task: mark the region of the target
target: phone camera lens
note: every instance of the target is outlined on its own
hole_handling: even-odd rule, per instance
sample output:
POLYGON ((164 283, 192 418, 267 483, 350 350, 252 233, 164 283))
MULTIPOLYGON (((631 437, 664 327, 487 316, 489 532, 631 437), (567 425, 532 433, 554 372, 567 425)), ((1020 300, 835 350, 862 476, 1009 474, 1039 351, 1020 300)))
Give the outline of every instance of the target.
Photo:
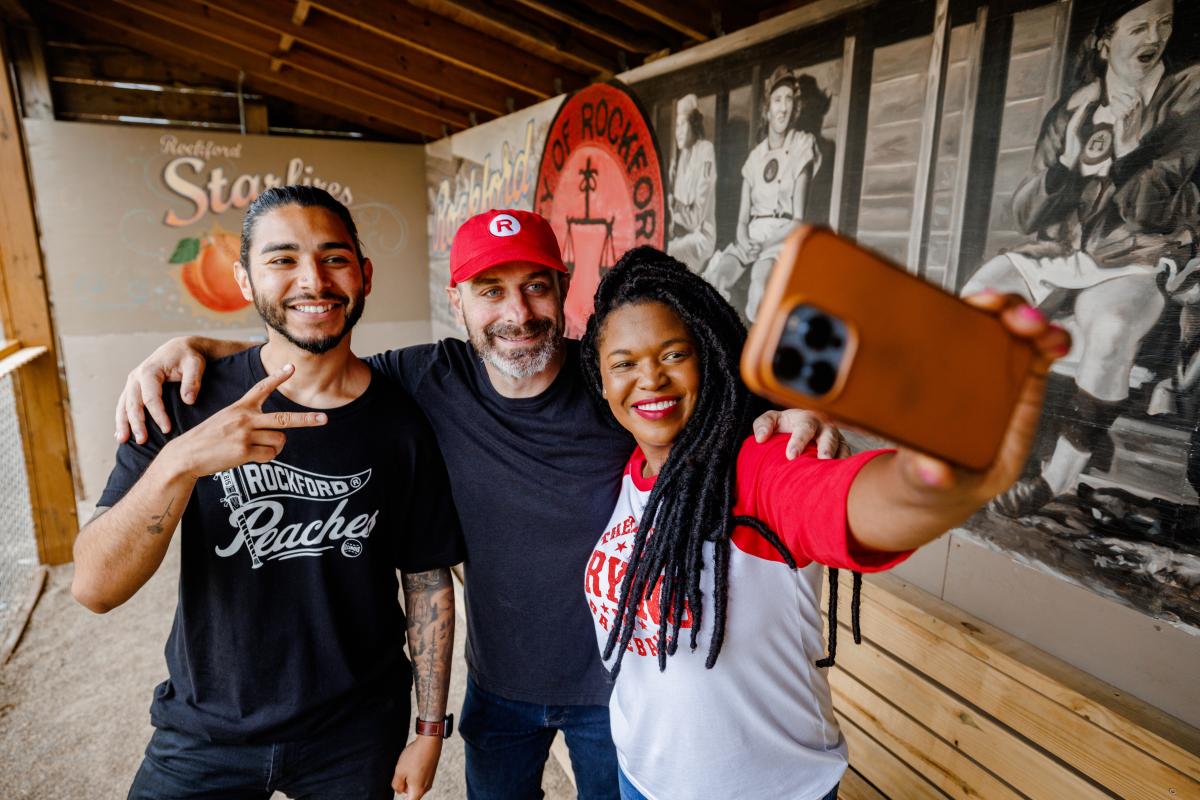
POLYGON ((802 353, 796 348, 784 345, 776 350, 773 361, 773 368, 777 377, 784 381, 792 381, 799 377, 804 367, 804 359, 802 353))
POLYGON ((810 318, 807 323, 807 329, 805 333, 805 344, 814 350, 824 349, 830 345, 833 338, 834 332, 832 324, 827 317, 821 315, 810 318))
POLYGON ((812 364, 809 368, 806 381, 808 386, 814 395, 818 396, 826 394, 832 389, 836 379, 836 372, 834 368, 829 362, 821 361, 812 364))

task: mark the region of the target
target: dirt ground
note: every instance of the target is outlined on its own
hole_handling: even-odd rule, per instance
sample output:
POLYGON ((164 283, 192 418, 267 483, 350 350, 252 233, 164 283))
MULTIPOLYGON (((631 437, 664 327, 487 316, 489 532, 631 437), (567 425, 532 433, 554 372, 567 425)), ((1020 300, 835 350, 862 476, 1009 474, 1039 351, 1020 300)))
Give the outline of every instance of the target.
MULTIPOLYGON (((152 731, 148 711, 153 687, 165 678, 164 648, 176 602, 178 547, 173 545, 161 569, 132 600, 107 615, 97 616, 77 605, 69 594, 73 566, 53 567, 24 637, 9 663, 0 670, 0 798, 7 800, 47 800, 61 798, 124 798, 152 731)), ((456 736, 446 743, 430 800, 465 798, 462 739, 456 736)), ((553 757, 548 762, 542 786, 549 800, 565 800, 576 795, 568 777, 553 757)), ((463 698, 466 670, 462 659, 465 622, 457 625, 456 664, 449 705, 457 713, 463 698)))

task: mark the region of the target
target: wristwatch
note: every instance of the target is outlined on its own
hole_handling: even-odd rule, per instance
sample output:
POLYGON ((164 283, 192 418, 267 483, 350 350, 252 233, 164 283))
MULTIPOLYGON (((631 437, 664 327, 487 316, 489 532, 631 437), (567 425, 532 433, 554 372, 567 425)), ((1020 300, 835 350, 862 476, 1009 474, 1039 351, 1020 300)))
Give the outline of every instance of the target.
POLYGON ((426 721, 418 717, 415 722, 415 733, 418 735, 431 736, 447 739, 452 735, 454 719, 453 714, 447 714, 442 720, 436 721, 426 721))

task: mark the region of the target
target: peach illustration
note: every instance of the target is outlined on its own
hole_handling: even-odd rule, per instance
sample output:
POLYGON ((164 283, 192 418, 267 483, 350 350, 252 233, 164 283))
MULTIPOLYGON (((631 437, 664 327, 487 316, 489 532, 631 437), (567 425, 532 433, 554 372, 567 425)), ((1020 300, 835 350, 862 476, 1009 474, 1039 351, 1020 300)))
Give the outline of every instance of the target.
POLYGON ((234 277, 233 265, 239 258, 240 238, 238 234, 230 233, 215 225, 208 233, 198 238, 188 238, 180 241, 170 261, 183 264, 181 275, 182 282, 194 299, 209 309, 220 312, 233 312, 243 308, 249 303, 242 296, 234 277))

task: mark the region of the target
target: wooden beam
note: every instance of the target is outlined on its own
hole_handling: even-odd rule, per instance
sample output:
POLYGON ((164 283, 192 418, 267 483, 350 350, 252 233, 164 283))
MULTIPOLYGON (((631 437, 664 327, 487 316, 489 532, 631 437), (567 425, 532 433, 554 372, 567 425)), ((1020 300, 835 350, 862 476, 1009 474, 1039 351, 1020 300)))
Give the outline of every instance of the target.
POLYGON ((193 0, 221 15, 232 26, 245 28, 244 23, 252 23, 250 30, 265 29, 274 34, 289 34, 302 44, 325 54, 326 61, 345 62, 360 68, 349 72, 360 74, 362 69, 430 97, 430 102, 439 107, 467 106, 496 116, 507 113, 505 100, 510 96, 522 106, 536 102, 536 96, 506 86, 493 76, 486 76, 445 62, 422 51, 384 39, 364 29, 328 15, 315 14, 301 27, 289 21, 290 0, 258 0, 250 4, 237 0, 193 0))
POLYGON ((305 23, 311 11, 311 3, 307 0, 296 0, 295 7, 291 19, 292 23, 297 26, 303 26, 305 23))
POLYGON ((645 54, 656 52, 671 44, 662 38, 649 36, 642 32, 640 28, 623 25, 604 15, 592 10, 592 6, 558 0, 517 0, 515 1, 550 18, 555 19, 601 39, 632 53, 645 54))
POLYGON ((243 123, 244 133, 249 134, 265 135, 269 134, 268 109, 264 103, 243 103, 243 123))
POLYGON ((705 42, 712 38, 713 27, 713 15, 702 5, 692 2, 675 2, 671 0, 617 0, 620 4, 680 33, 697 42, 705 42))
POLYGON ((399 122, 413 113, 459 130, 470 125, 466 111, 447 106, 371 75, 365 75, 337 59, 293 48, 288 53, 277 49, 276 32, 240 24, 240 20, 208 6, 188 0, 109 0, 135 11, 155 17, 159 20, 204 34, 216 40, 243 50, 257 63, 262 56, 269 56, 266 62, 269 69, 276 60, 284 67, 291 67, 314 77, 340 84, 363 99, 376 98, 380 102, 397 107, 400 116, 393 115, 393 119, 399 122))
POLYGON ((473 71, 544 99, 560 94, 564 88, 573 89, 587 82, 578 74, 569 72, 557 65, 474 30, 398 0, 319 0, 312 4, 322 11, 389 39, 426 52, 445 61, 473 71))
POLYGON ((56 78, 60 115, 64 118, 72 118, 76 115, 129 116, 203 122, 238 124, 239 119, 237 98, 195 94, 130 90, 67 78, 56 78))
POLYGON ((33 25, 34 21, 28 12, 21 0, 0 0, 0 21, 7 19, 12 22, 22 25, 33 25))
POLYGON ((936 178, 937 156, 949 51, 950 21, 949 0, 936 0, 932 45, 926 75, 926 87, 914 191, 913 211, 908 240, 907 269, 914 274, 923 275, 934 184, 936 178))
POLYGON ((11 29, 10 34, 12 49, 11 56, 20 85, 21 108, 24 118, 54 120, 54 104, 40 31, 34 26, 21 26, 11 29))
MULTIPOLYGON (((91 8, 73 4, 70 0, 52 0, 46 6, 60 24, 70 27, 85 25, 90 33, 123 43, 165 60, 186 62, 198 69, 236 82, 245 62, 245 55, 229 46, 209 41, 194 41, 201 38, 185 29, 157 27, 155 32, 146 30, 146 20, 135 15, 132 21, 127 19, 113 20, 96 12, 91 8)), ((364 110, 336 84, 311 78, 291 72, 273 73, 265 63, 261 68, 244 71, 259 84, 259 90, 304 106, 324 108, 368 129, 409 141, 413 140, 414 134, 430 136, 440 135, 440 125, 435 133, 425 133, 435 124, 422 122, 420 116, 399 124, 379 114, 381 105, 377 100, 364 110)))
MULTIPOLYGON (((285 53, 290 51, 295 42, 295 38, 289 34, 280 34, 278 48, 278 52, 285 53)), ((285 64, 280 58, 272 58, 270 62, 270 67, 272 71, 279 72, 285 64)))
POLYGON ((579 34, 571 35, 566 32, 566 26, 560 24, 560 31, 553 30, 486 0, 410 0, 411 4, 526 49, 540 57, 597 78, 608 78, 620 70, 615 52, 608 49, 607 43, 598 44, 585 40, 594 38, 579 34))
MULTIPOLYGON (((48 352, 12 375, 24 455, 31 509, 40 562, 50 564, 66 563, 72 560, 72 546, 78 527, 70 454, 65 391, 58 368, 57 339, 50 311, 32 193, 14 90, 5 69, 0 77, 0 175, 7 176, 0 183, 0 312, 5 338, 18 340, 26 347, 46 347, 48 352)), ((0 64, 7 64, 9 57, 5 27, 0 22, 0 64)))
MULTIPOLYGON (((126 27, 141 27, 161 40, 181 35, 180 47, 194 53, 209 54, 261 79, 290 82, 302 92, 324 84, 329 93, 315 93, 324 105, 332 103, 374 116, 425 135, 432 135, 443 123, 465 128, 467 115, 439 107, 428 100, 321 56, 309 53, 278 53, 276 37, 269 32, 226 23, 198 5, 182 0, 110 0, 104 3, 89 3, 89 11, 126 27), (270 70, 273 58, 282 61, 280 71, 270 70)), ((63 4, 80 2, 76 0, 62 0, 63 4)))

